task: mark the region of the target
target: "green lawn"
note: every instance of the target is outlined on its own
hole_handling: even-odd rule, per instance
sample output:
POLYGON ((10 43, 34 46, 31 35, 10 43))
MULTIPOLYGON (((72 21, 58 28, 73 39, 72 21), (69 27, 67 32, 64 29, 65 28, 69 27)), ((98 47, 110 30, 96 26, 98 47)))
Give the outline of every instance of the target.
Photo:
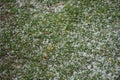
POLYGON ((120 78, 120 0, 95 0, 97 1, 91 0, 24 0, 20 3, 15 0, 0 0, 0 80, 119 80, 120 78))

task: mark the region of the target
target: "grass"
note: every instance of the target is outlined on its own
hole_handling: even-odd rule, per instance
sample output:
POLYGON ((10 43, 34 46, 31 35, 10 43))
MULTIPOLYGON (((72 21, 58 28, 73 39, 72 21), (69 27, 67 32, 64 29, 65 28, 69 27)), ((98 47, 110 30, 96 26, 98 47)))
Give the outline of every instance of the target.
POLYGON ((55 0, 52 1, 48 0, 36 0, 33 2, 28 0, 21 5, 15 1, 9 0, 4 0, 6 1, 1 1, 0 6, 0 80, 28 80, 32 79, 37 80, 80 80, 119 80, 120 76, 120 39, 119 41, 120 35, 120 11, 119 6, 120 8, 120 2, 116 0, 112 1, 113 0, 103 1, 100 0, 96 1, 84 0, 80 1, 76 0, 72 1, 72 0, 66 1, 68 0, 59 0, 61 1, 55 0))

